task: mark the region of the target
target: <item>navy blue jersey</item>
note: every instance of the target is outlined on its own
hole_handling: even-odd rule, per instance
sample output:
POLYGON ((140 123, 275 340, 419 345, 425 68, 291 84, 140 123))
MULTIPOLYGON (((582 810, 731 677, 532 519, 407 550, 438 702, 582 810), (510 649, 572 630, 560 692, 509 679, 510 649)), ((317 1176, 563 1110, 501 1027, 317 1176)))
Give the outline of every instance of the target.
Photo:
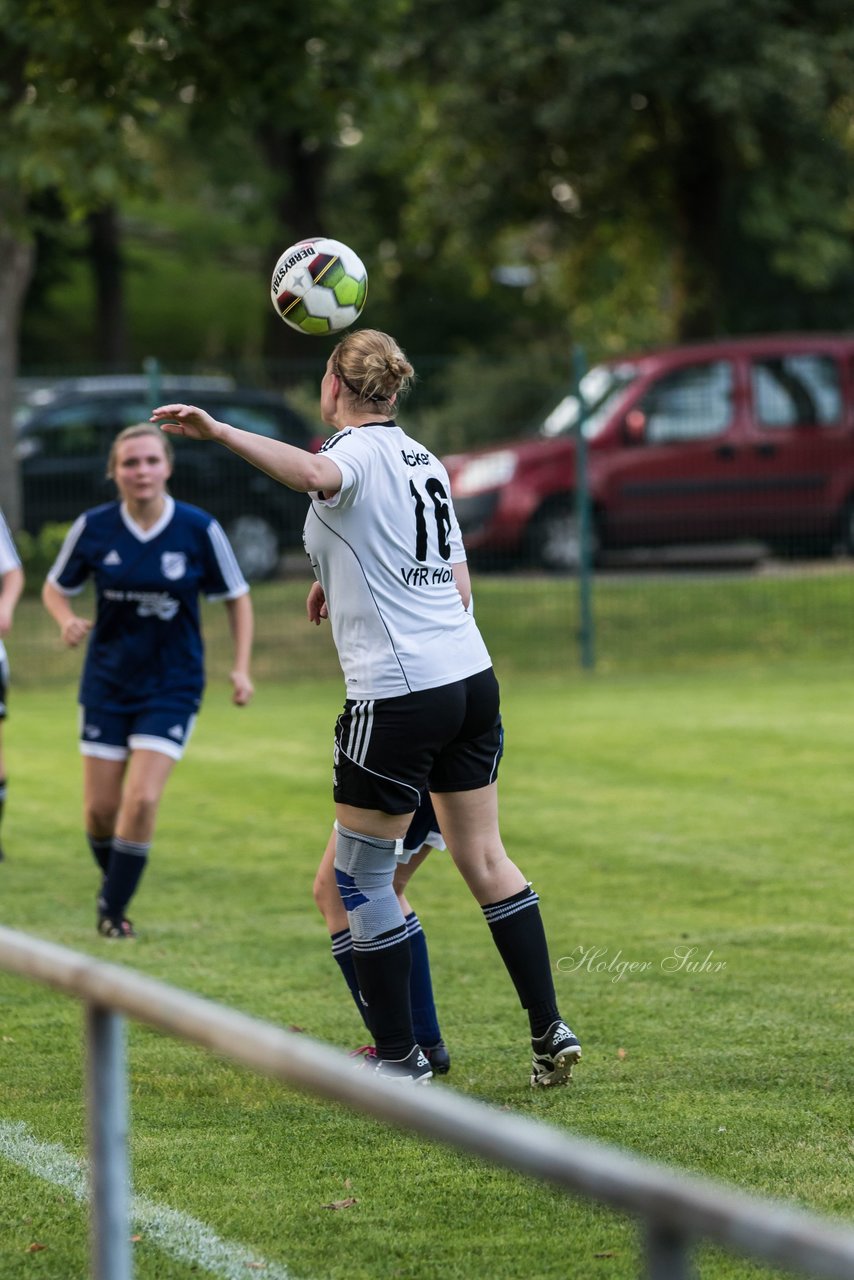
POLYGON ((204 687, 204 654, 200 623, 199 594, 212 599, 233 599, 249 591, 222 527, 208 513, 167 496, 163 517, 147 531, 136 525, 121 502, 114 502, 85 512, 72 526, 47 579, 66 596, 78 593, 90 577, 94 580, 97 603, 95 624, 91 634, 80 685, 80 702, 86 706, 123 709, 160 704, 197 705, 204 687))

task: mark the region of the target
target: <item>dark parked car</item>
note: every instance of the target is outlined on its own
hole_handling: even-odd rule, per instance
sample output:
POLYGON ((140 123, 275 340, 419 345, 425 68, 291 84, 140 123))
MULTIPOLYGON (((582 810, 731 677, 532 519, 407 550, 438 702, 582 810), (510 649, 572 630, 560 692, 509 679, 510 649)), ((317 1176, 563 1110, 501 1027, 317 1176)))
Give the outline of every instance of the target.
MULTIPOLYGON (((112 499, 116 490, 104 473, 112 439, 124 427, 148 419, 150 413, 149 382, 144 376, 101 376, 74 380, 32 393, 18 418, 18 452, 21 470, 24 528, 35 535, 46 522, 70 522, 84 509, 112 499)), ((217 517, 226 530, 244 573, 253 580, 270 576, 276 569, 283 550, 299 547, 308 498, 288 489, 216 444, 172 438, 177 460, 169 489, 176 498, 204 507, 217 517)), ((194 402, 231 425, 309 449, 317 448, 320 438, 278 394, 233 386, 227 378, 164 378, 160 381, 159 402, 194 402)))
MULTIPOLYGON (((740 540, 760 541, 790 549, 842 547, 854 554, 854 337, 837 335, 773 335, 665 349, 603 364, 590 370, 581 383, 588 414, 584 424, 595 553, 612 549, 740 540)), ((579 544, 575 510, 578 401, 572 394, 559 403, 535 436, 446 457, 456 510, 469 551, 476 557, 526 559, 550 569, 570 569, 578 563, 579 544)))

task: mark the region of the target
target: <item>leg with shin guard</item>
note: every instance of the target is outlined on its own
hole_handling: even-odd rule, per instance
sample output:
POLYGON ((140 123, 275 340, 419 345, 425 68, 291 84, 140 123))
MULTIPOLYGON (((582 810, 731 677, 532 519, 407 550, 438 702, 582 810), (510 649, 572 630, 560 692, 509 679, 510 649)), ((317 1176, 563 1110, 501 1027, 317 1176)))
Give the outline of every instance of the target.
POLYGON ((337 885, 348 917, 353 943, 353 961, 361 993, 367 1007, 367 1017, 375 1037, 378 1056, 382 1059, 397 1060, 405 1058, 414 1047, 409 986, 411 955, 406 923, 393 887, 397 848, 401 842, 354 832, 336 822, 336 850, 334 864, 337 885))

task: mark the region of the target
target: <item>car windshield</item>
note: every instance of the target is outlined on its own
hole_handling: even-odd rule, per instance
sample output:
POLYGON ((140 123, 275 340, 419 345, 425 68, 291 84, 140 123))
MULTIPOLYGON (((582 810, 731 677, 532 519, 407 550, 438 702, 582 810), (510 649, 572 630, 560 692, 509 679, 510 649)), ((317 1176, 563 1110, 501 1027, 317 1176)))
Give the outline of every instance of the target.
MULTIPOLYGON (((629 363, 622 363, 618 365, 596 365, 586 373, 579 384, 586 411, 583 428, 585 438, 591 439, 597 436, 607 421, 615 404, 625 389, 638 375, 637 367, 629 363)), ((543 422, 538 433, 549 438, 569 433, 578 425, 581 407, 579 397, 573 393, 563 398, 543 422)))

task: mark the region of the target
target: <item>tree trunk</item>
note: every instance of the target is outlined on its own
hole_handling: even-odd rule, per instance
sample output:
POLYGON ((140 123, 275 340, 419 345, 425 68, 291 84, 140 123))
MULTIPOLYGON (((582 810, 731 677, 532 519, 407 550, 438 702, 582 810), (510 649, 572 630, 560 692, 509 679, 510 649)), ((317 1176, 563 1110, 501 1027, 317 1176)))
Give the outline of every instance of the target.
POLYGON ((22 512, 19 469, 15 453, 15 437, 14 418, 16 382, 18 371, 18 347, 21 310, 34 265, 34 250, 31 243, 17 237, 10 227, 0 223, 0 505, 13 532, 21 527, 22 512))
POLYGON ((700 114, 691 119, 682 119, 681 144, 674 155, 672 169, 677 233, 676 270, 678 304, 677 335, 679 341, 690 341, 717 336, 720 330, 721 313, 721 288, 722 214, 724 175, 714 137, 714 122, 700 114))
POLYGON ((108 205, 89 214, 87 220, 89 234, 88 255, 93 275, 95 290, 95 322, 96 358, 105 369, 120 369, 128 359, 126 317, 123 281, 123 259, 121 249, 121 234, 116 206, 108 205))

